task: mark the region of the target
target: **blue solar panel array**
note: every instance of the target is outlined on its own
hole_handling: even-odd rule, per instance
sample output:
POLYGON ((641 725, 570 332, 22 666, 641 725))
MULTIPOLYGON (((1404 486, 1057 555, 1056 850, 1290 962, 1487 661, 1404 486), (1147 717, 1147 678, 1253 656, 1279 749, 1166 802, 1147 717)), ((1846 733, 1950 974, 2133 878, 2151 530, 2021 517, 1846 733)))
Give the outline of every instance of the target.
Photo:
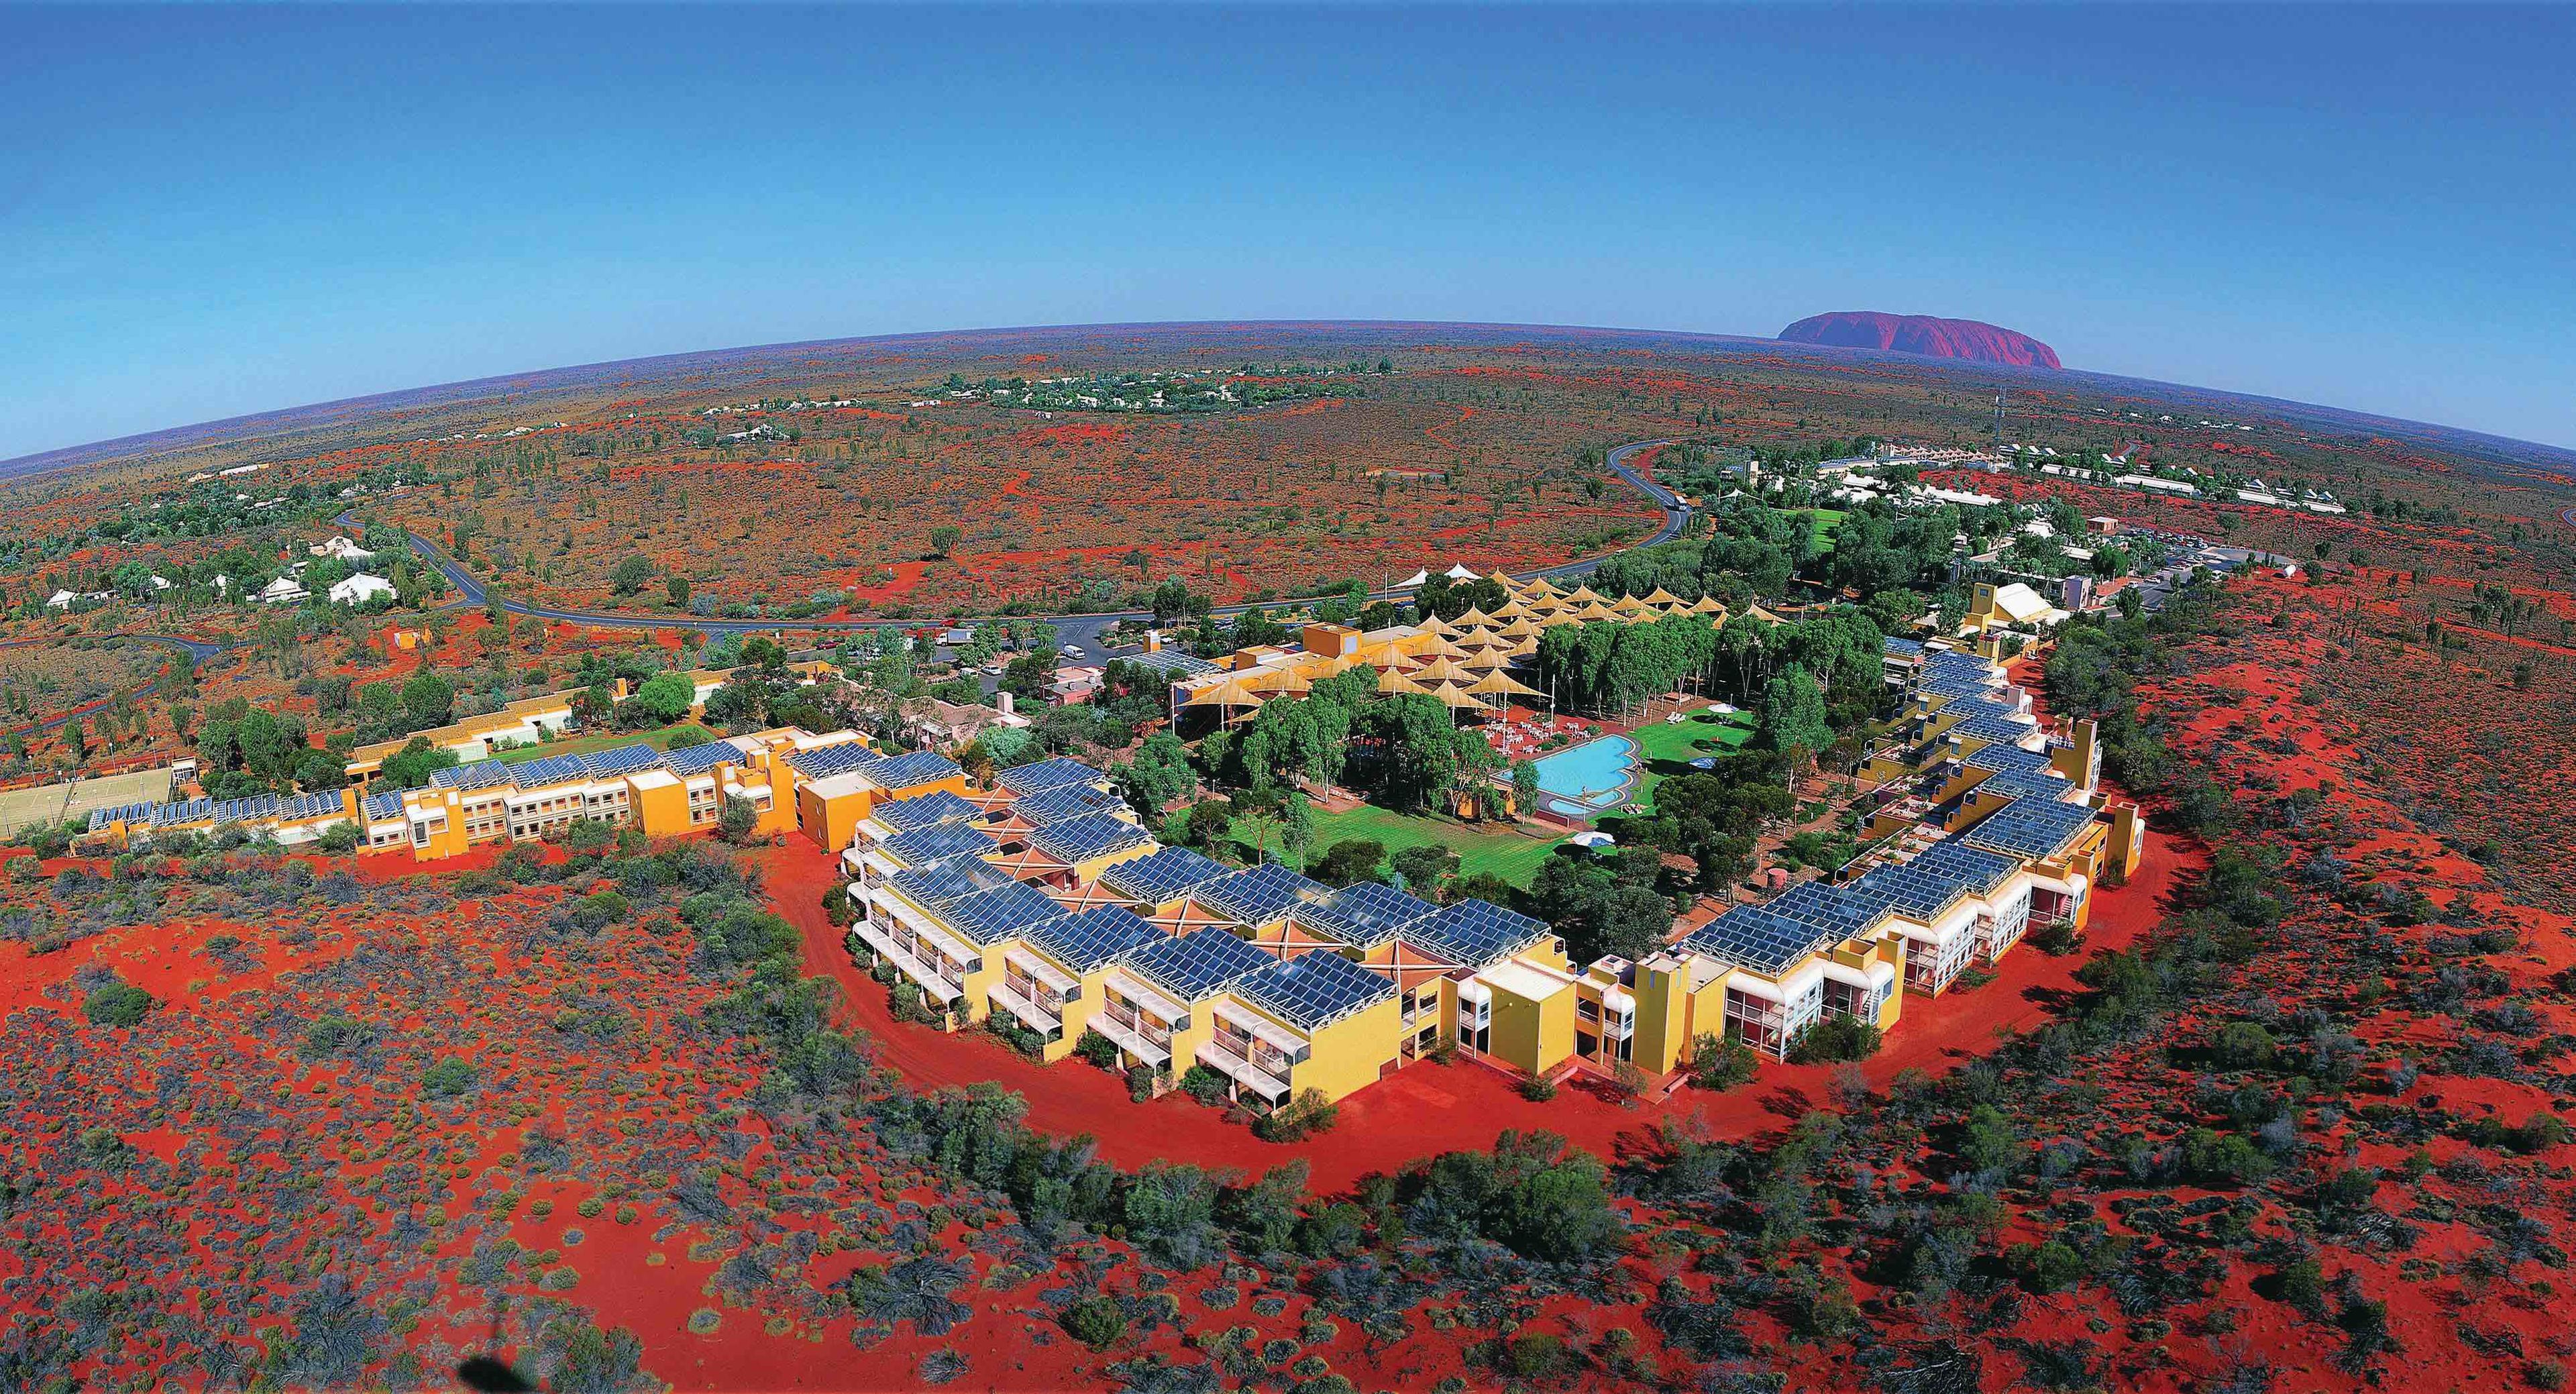
POLYGON ((1011 937, 1031 925, 1063 915, 1063 907, 1042 892, 1023 883, 1014 881, 955 899, 937 909, 938 918, 976 946, 986 946, 1011 937))
POLYGON ((517 788, 524 789, 589 778, 589 770, 582 756, 576 755, 555 755, 522 762, 509 767, 509 779, 517 788))
POLYGON ((880 844, 881 849, 894 858, 908 865, 919 866, 957 856, 990 852, 996 844, 974 828, 958 823, 941 823, 895 835, 880 844))
POLYGON ((1166 938, 1164 932, 1124 907, 1102 906, 1069 915, 1061 915, 1028 927, 1026 939, 1076 976, 1084 975, 1134 949, 1166 938))
POLYGON ((1271 964, 1243 977, 1235 986, 1236 993, 1273 1015, 1309 1033, 1395 995, 1396 987, 1388 978, 1354 964, 1336 953, 1317 951, 1271 964))
POLYGON ((1890 657, 1920 659, 1926 652, 1922 642, 1892 635, 1883 636, 1883 654, 1890 657))
POLYGON ((881 757, 863 743, 855 740, 791 753, 788 757, 788 764, 809 780, 827 779, 857 769, 864 763, 881 757))
POLYGON ((741 750, 729 742, 715 741, 671 750, 663 756, 663 765, 675 775, 685 778, 709 772, 722 763, 742 763, 746 758, 741 750))
POLYGON ((403 801, 400 792, 386 791, 367 795, 362 803, 362 813, 371 820, 376 820, 400 817, 403 812, 403 801))
POLYGON ((1763 906, 1737 906, 1691 933, 1683 943, 1689 950, 1775 978, 1791 965, 1839 937, 1835 934, 1775 913, 1763 906))
POLYGON ((1010 804, 1010 811, 1032 826, 1055 822, 1122 807, 1125 803, 1119 797, 1089 785, 1068 784, 1018 798, 1010 804))
POLYGON ((1161 939, 1131 951, 1124 966, 1187 1005, 1204 999, 1272 963, 1271 959, 1227 930, 1209 926, 1182 937, 1161 939))
POLYGON ((890 790, 908 788, 934 783, 962 774, 961 769, 951 760, 934 752, 927 751, 878 757, 858 763, 855 767, 879 787, 890 790))
POLYGON ((587 773, 596 778, 608 778, 662 766, 665 762, 664 754, 645 744, 634 743, 578 756, 587 773))
POLYGON ((1439 906, 1375 882, 1361 882, 1336 890, 1330 890, 1301 902, 1293 911, 1294 922, 1312 932, 1353 947, 1372 948, 1390 941, 1403 929, 1437 912, 1439 906))
POLYGON ((433 787, 472 791, 511 782, 510 766, 496 760, 484 760, 433 771, 429 780, 433 787))
POLYGON ((1856 886, 1836 888, 1819 882, 1807 882, 1795 886, 1762 907, 1772 914, 1804 924, 1835 939, 1859 937, 1882 924, 1894 901, 1872 889, 1856 886))
POLYGON ((1481 969, 1534 945, 1551 933, 1546 923, 1483 901, 1471 899, 1457 902, 1405 928, 1403 937, 1453 963, 1481 969))
POLYGON ((898 833, 950 822, 971 821, 981 818, 982 809, 955 794, 943 790, 875 805, 870 813, 872 818, 898 833))
POLYGON ((165 827, 201 823, 237 823, 258 820, 303 821, 345 811, 342 797, 336 790, 286 795, 267 794, 222 801, 203 798, 175 802, 135 803, 92 811, 88 826, 94 831, 120 821, 135 826, 165 827))
POLYGON ((1030 843, 1049 856, 1070 866, 1145 844, 1153 839, 1146 829, 1114 814, 1101 812, 1037 826, 1029 835, 1030 843))
POLYGON ((1113 891, 1147 905, 1162 905, 1177 900, 1196 888, 1227 875, 1227 868, 1198 852, 1185 848, 1166 848, 1155 853, 1118 864, 1103 872, 1099 880, 1113 891))
POLYGON ((2030 750, 2017 745, 1995 743, 1983 746, 1966 757, 1965 764, 1972 769, 2032 773, 2045 770, 2051 766, 2048 752, 2030 750))
POLYGON ((2063 803, 2048 798, 2018 797, 1965 833, 1966 844, 2034 860, 2045 860, 2062 854, 2092 820, 2093 811, 2084 805, 2063 803))
POLYGON ((890 877, 888 884, 910 901, 934 910, 965 896, 1013 883, 1013 878, 975 856, 963 856, 912 868, 890 877))
POLYGON ((2019 859, 1950 839, 1936 843, 1904 866, 1910 869, 1958 881, 1969 889, 1970 893, 1983 897, 1993 894, 2020 867, 2019 859))
POLYGON ((1002 787, 1019 796, 1077 784, 1098 784, 1106 778, 1100 771, 1067 757, 1056 756, 1001 771, 998 781, 1002 787))
POLYGON ((1192 897, 1213 911, 1246 926, 1264 926, 1282 919, 1309 896, 1330 890, 1277 862, 1243 870, 1197 888, 1192 897))
POLYGON ((2047 799, 2061 798, 2073 786, 2055 774, 2041 771, 2003 770, 1995 773, 1979 783, 1976 792, 2013 798, 2032 797, 2047 799))

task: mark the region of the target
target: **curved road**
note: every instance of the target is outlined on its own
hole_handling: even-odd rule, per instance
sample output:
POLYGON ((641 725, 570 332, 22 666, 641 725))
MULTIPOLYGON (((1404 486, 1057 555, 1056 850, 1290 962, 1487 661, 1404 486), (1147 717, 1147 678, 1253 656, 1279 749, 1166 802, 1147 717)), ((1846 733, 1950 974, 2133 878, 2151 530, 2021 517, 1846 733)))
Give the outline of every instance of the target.
MULTIPOLYGON (((601 628, 690 629, 715 637, 766 634, 789 630, 848 630, 913 627, 921 621, 863 620, 819 621, 732 620, 670 615, 641 615, 630 612, 573 610, 536 605, 492 594, 444 549, 420 534, 405 531, 411 548, 439 570, 464 598, 449 605, 477 607, 496 602, 507 613, 601 628)), ((1680 538, 1692 514, 1677 496, 1629 463, 1637 454, 1671 443, 1657 439, 1623 445, 1610 452, 1605 462, 1616 475, 1660 506, 1664 517, 1657 533, 1635 546, 1650 546, 1680 538)), ((1097 652, 1103 632, 1123 621, 1151 619, 1149 610, 1036 616, 1056 627, 1060 644, 1097 652)), ((1538 569, 1527 574, 1556 578, 1586 574, 1613 553, 1538 569)), ((1235 615, 1253 607, 1242 604, 1215 607, 1214 614, 1235 615)), ((351 509, 334 519, 341 527, 358 527, 351 509)), ((1381 599, 1411 590, 1400 586, 1381 599)))

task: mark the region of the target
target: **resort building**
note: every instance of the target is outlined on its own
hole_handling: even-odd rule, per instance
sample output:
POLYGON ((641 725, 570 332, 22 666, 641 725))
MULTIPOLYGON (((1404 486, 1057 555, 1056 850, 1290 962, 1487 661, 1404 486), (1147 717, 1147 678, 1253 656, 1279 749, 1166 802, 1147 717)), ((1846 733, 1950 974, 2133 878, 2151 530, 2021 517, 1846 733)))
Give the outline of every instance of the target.
POLYGON ((868 801, 964 790, 964 772, 944 757, 929 754, 883 755, 853 733, 816 736, 790 727, 664 751, 639 742, 597 751, 510 761, 486 759, 435 771, 423 789, 366 791, 357 786, 327 793, 222 801, 204 799, 131 805, 93 812, 88 831, 122 846, 148 843, 154 834, 235 826, 290 846, 311 841, 337 823, 353 824, 367 851, 407 850, 419 861, 445 860, 487 843, 539 840, 585 818, 636 828, 654 838, 712 830, 729 798, 749 805, 756 837, 801 830, 819 842, 835 835, 852 813, 864 818, 868 801))

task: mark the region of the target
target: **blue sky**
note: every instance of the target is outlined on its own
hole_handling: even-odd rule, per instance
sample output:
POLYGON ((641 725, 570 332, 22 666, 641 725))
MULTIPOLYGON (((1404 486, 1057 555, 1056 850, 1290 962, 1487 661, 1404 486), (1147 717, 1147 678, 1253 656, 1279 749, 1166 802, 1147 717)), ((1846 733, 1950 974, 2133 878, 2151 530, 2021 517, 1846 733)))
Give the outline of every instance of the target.
POLYGON ((2259 392, 2576 446, 2576 10, 2081 7, 1232 9, 1174 3, 1141 9, 680 8, 0 9, 0 457, 254 410, 561 364, 742 344, 970 326, 1249 317, 1469 319, 1769 334, 1807 313, 1861 308, 1991 319, 2051 342, 2070 366, 2259 392))

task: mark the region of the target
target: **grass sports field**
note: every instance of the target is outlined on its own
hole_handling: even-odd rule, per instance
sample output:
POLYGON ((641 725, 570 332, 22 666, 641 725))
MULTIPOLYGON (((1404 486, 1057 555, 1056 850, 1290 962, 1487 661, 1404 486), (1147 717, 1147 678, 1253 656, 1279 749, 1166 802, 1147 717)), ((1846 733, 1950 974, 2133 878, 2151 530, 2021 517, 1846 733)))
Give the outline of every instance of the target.
POLYGON ((1653 791, 1663 778, 1688 771, 1688 761, 1739 747, 1754 734, 1753 717, 1740 712, 1730 717, 1694 716, 1677 723, 1654 723, 1634 729, 1629 736, 1638 746, 1645 771, 1634 796, 1651 807, 1653 791))
POLYGON ((1563 837, 1536 838, 1509 831, 1490 831, 1444 819, 1399 814, 1372 806, 1364 806, 1341 814, 1316 809, 1314 855, 1345 839, 1366 839, 1381 843, 1390 854, 1404 847, 1433 844, 1446 846, 1461 858, 1461 876, 1490 872, 1515 885, 1527 885, 1563 837))

